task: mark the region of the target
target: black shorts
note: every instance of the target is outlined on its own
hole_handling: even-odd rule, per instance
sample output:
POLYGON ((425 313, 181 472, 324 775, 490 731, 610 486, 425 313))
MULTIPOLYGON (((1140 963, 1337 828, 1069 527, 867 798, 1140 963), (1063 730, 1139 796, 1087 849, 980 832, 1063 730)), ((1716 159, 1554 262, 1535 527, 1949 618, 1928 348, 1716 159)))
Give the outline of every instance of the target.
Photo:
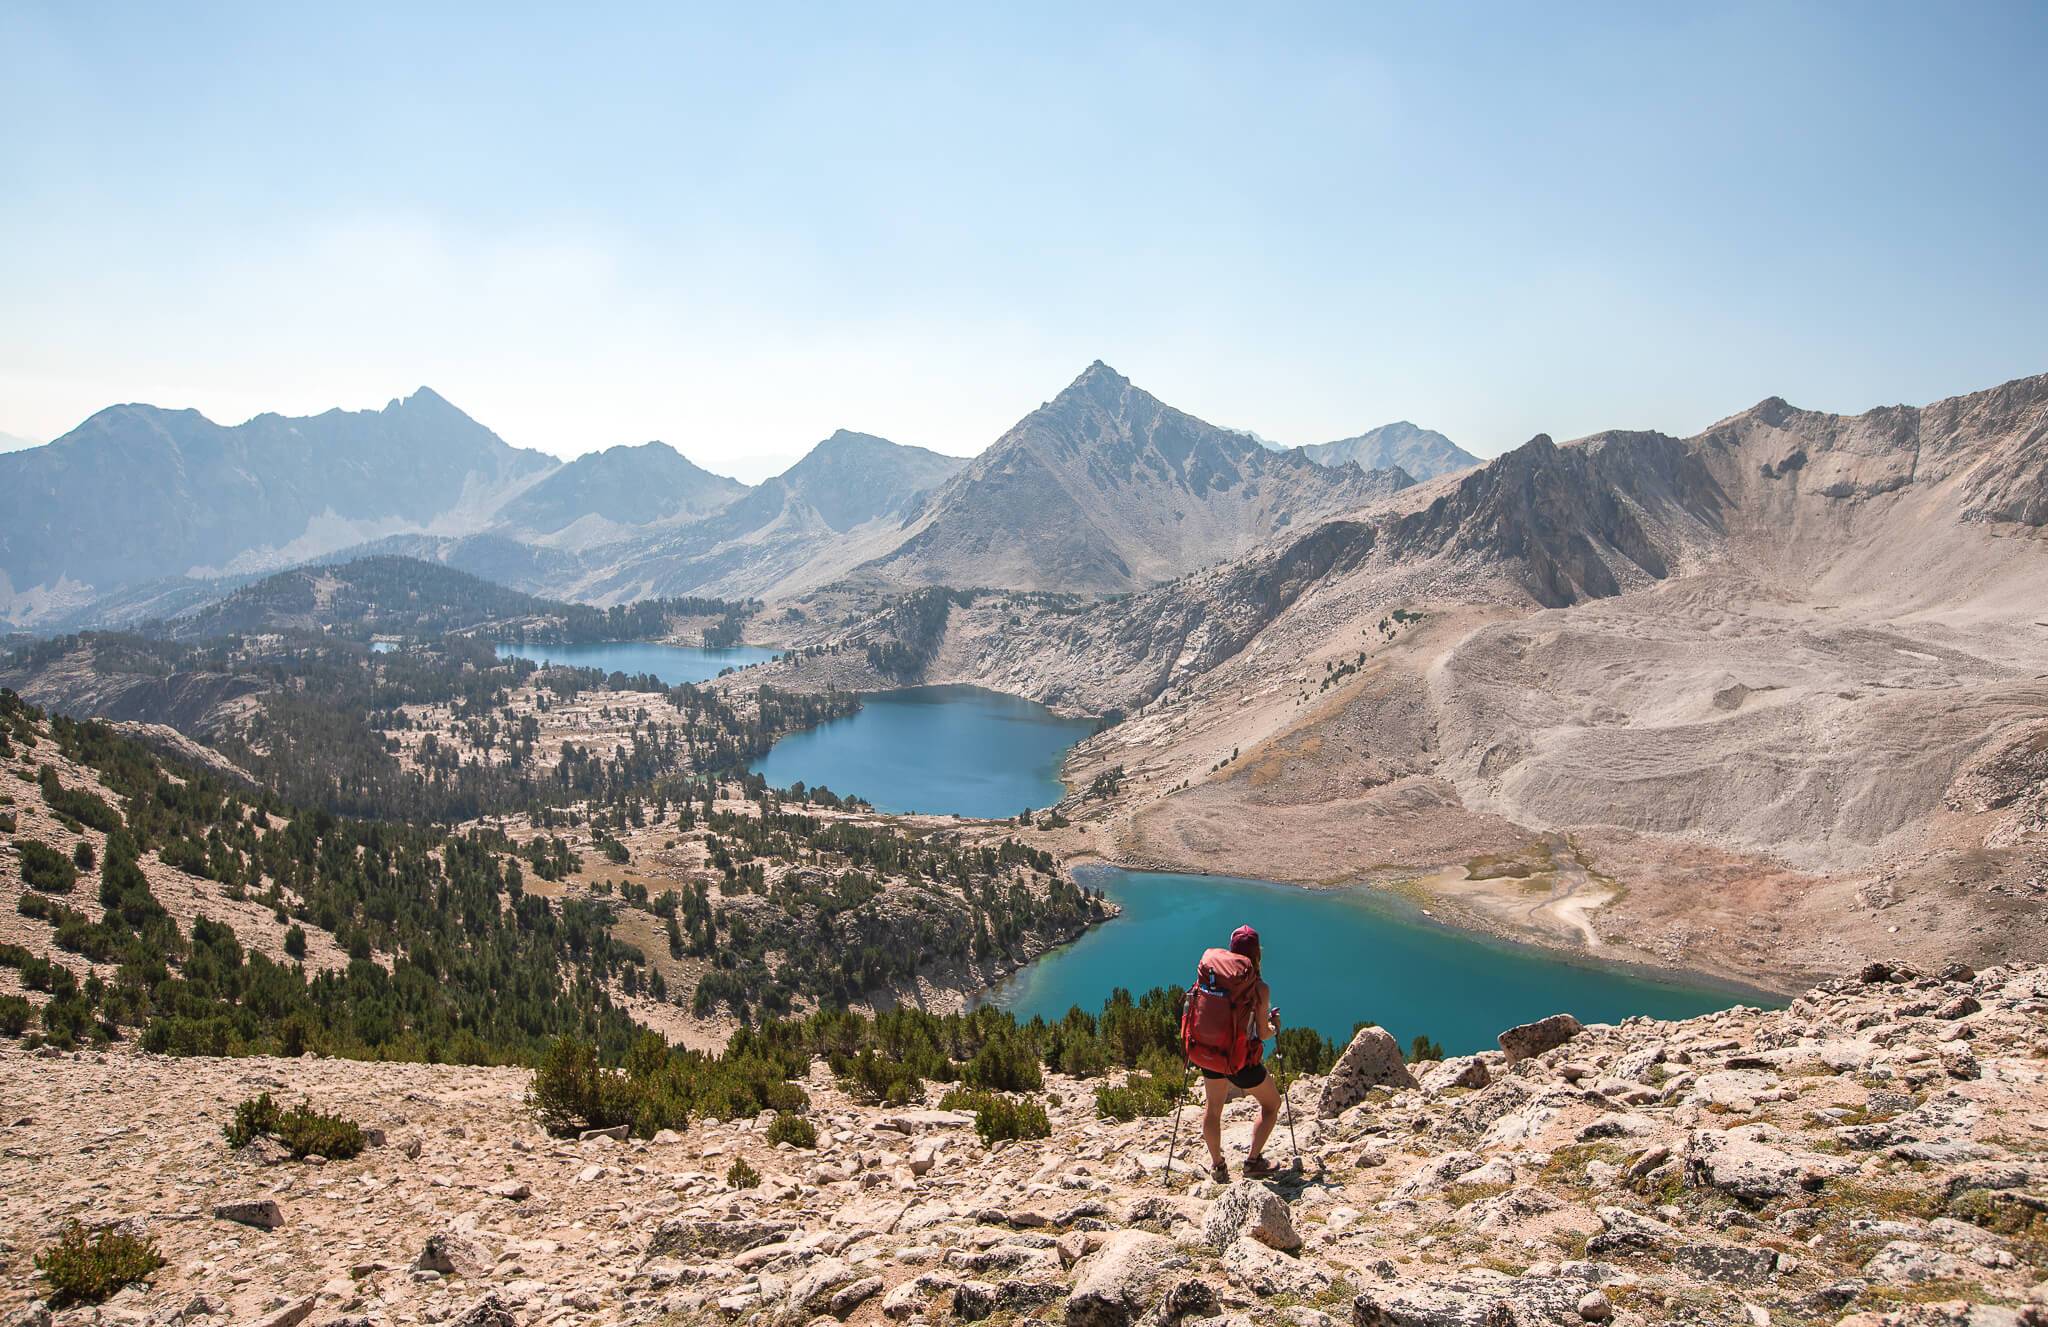
POLYGON ((1234 1074, 1223 1074, 1205 1069, 1200 1070, 1205 1080, 1226 1079, 1237 1089, 1247 1091, 1255 1089, 1267 1080, 1268 1074, 1263 1063, 1253 1063, 1234 1074))

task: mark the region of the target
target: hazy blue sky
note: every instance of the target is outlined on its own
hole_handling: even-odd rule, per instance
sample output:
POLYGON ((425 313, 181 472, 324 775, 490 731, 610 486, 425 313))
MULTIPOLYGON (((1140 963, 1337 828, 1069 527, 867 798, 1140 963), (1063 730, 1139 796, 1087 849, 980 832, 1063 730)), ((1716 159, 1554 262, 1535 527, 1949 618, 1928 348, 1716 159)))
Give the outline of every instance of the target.
POLYGON ((2033 4, 1109 6, 590 6, 506 21, 490 7, 0 3, 0 431, 49 439, 117 400, 194 406, 226 422, 260 411, 377 406, 426 382, 513 441, 564 453, 659 436, 710 466, 756 478, 840 425, 963 454, 977 450, 1098 356, 1194 414, 1289 442, 1328 439, 1405 416, 1481 451, 1623 425, 1686 432, 1771 394, 1841 412, 1974 390, 2048 365, 2048 6, 2033 4))

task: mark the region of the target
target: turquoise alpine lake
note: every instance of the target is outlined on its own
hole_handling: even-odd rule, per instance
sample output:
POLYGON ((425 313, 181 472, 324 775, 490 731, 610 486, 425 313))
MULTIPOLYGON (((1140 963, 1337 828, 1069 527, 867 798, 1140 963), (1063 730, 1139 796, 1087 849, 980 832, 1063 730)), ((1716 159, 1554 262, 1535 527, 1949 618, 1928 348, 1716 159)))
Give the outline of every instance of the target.
POLYGON ((526 658, 543 663, 636 675, 648 673, 670 686, 708 681, 725 669, 743 667, 775 658, 778 651, 749 646, 713 648, 649 642, 597 642, 572 644, 500 644, 498 656, 526 658))
POLYGON ((1095 1012, 1117 986, 1139 994, 1155 986, 1186 987, 1204 948, 1225 946, 1234 927, 1249 923, 1262 935, 1262 971, 1285 1026, 1309 1026, 1342 1047, 1360 1020, 1377 1022, 1406 1044, 1425 1034, 1453 1055, 1495 1048, 1499 1031, 1554 1013, 1569 1012, 1584 1022, 1614 1022, 1631 1015, 1682 1018, 1742 1004, 1779 1004, 1762 994, 1658 980, 1637 970, 1577 962, 1541 949, 1492 941, 1436 925, 1362 889, 1314 889, 1254 880, 1080 866, 1074 877, 1121 906, 1123 914, 1031 964, 989 993, 986 1000, 1019 1016, 1058 1019, 1073 1005, 1095 1012))
POLYGON ((974 687, 953 685, 912 688, 864 695, 858 713, 784 736, 751 768, 778 789, 797 782, 863 798, 883 812, 953 814, 981 818, 1013 817, 1023 810, 1048 808, 1066 794, 1057 774, 1067 750, 1094 731, 1094 720, 1062 718, 1035 702, 974 687))

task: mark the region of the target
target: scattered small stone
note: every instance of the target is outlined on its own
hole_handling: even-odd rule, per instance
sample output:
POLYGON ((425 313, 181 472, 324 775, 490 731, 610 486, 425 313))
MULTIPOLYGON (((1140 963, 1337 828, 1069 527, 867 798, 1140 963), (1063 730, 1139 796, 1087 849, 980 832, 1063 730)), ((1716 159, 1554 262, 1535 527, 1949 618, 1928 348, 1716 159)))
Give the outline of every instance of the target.
POLYGON ((227 1201, 214 1206, 213 1213, 215 1218, 266 1230, 276 1229, 284 1224, 284 1215, 278 1203, 271 1199, 244 1199, 227 1201))
POLYGON ((315 1307, 316 1297, 308 1295, 291 1301, 256 1321, 253 1327, 295 1327, 309 1317, 315 1307))

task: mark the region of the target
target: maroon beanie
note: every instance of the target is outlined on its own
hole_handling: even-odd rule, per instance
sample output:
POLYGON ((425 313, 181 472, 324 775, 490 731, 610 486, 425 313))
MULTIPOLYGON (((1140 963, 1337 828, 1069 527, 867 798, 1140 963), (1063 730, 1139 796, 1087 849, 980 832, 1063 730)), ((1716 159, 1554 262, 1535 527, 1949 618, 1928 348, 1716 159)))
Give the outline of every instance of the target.
POLYGON ((1249 925, 1241 925, 1231 935, 1229 946, 1231 952, 1248 957, 1256 957, 1260 950, 1260 939, 1256 930, 1249 925))

